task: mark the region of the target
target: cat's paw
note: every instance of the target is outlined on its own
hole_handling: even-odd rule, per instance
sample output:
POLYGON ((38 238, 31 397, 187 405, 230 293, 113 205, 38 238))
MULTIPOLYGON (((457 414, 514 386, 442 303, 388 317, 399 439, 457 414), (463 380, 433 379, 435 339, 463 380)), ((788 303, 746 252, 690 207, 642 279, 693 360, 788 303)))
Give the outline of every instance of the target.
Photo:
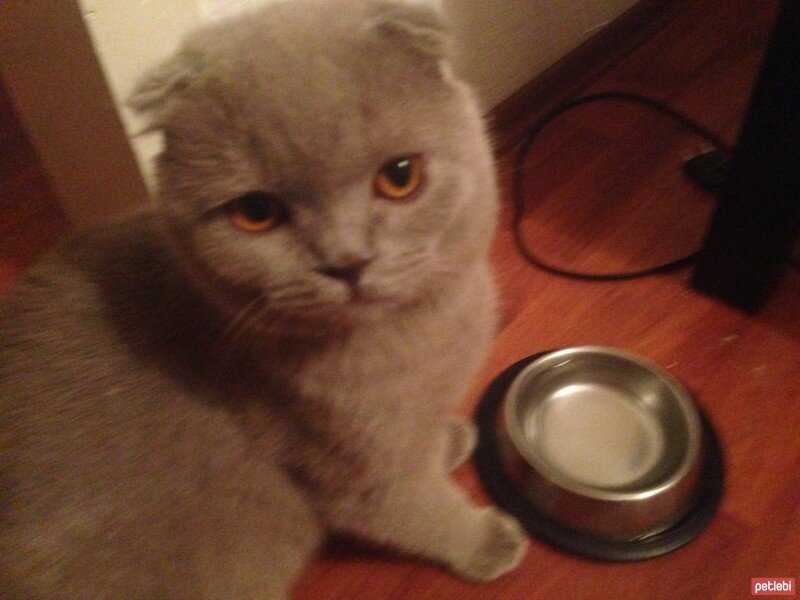
POLYGON ((469 421, 458 419, 453 419, 446 422, 447 434, 449 438, 448 452, 446 458, 446 467, 448 471, 452 471, 464 463, 472 453, 477 443, 477 428, 469 421))
POLYGON ((465 578, 478 581, 491 581, 510 571, 519 565, 528 548, 528 539, 523 529, 516 520, 510 516, 495 509, 487 509, 485 514, 486 524, 486 534, 483 542, 474 554, 462 565, 454 565, 454 570, 465 578))

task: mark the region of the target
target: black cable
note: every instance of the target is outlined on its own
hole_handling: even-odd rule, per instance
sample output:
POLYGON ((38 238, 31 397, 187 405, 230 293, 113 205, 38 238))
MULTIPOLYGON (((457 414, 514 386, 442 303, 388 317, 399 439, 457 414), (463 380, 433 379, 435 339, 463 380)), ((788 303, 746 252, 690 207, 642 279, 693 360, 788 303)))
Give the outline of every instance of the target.
POLYGON ((694 120, 660 101, 633 93, 614 91, 608 91, 581 96, 567 100, 558 105, 534 123, 521 144, 517 160, 513 184, 513 215, 512 228, 516 246, 527 261, 538 268, 555 275, 591 281, 615 281, 632 279, 670 272, 684 267, 692 263, 697 255, 697 251, 666 263, 635 271, 615 273, 586 273, 555 267, 535 255, 530 249, 525 241, 521 228, 525 205, 524 183, 525 179, 524 163, 539 133, 556 118, 577 107, 594 102, 608 100, 617 100, 647 106, 672 119, 686 129, 707 141, 717 150, 727 157, 731 151, 729 145, 719 136, 694 120))

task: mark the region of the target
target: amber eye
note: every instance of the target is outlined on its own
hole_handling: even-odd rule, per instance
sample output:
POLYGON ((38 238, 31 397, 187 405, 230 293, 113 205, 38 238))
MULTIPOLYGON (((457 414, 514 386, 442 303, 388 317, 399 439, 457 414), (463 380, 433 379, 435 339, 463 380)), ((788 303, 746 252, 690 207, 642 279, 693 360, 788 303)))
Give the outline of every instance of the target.
POLYGON ((425 179, 423 159, 420 155, 412 155, 391 160, 383 165, 376 175, 374 182, 375 191, 378 196, 392 200, 404 200, 409 198, 422 187, 425 179))
POLYGON ((282 222, 285 217, 285 209, 281 202, 271 195, 263 192, 250 192, 229 203, 226 207, 229 217, 234 225, 245 231, 254 233, 265 232, 272 229, 282 222))

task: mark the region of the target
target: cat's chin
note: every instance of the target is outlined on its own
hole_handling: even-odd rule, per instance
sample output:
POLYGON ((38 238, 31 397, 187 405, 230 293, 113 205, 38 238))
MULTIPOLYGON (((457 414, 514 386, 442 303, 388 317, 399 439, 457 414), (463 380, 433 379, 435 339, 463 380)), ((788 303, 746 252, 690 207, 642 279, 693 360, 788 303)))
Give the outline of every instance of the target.
POLYGON ((393 287, 371 284, 351 286, 343 285, 331 286, 309 303, 287 305, 273 304, 266 315, 265 322, 269 322, 271 330, 276 325, 288 333, 295 329, 306 333, 310 328, 318 332, 333 332, 343 329, 347 330, 364 326, 368 327, 397 318, 401 314, 416 310, 422 305, 438 301, 442 290, 431 290, 410 285, 400 289, 393 287))
POLYGON ((353 303, 342 305, 316 307, 312 310, 304 310, 280 311, 264 316, 264 318, 250 324, 249 329, 251 334, 257 337, 300 338, 335 338, 364 327, 370 327, 386 320, 388 315, 393 312, 389 306, 377 302, 365 303, 353 303))
POLYGON ((390 314, 402 309, 402 303, 388 298, 353 294, 349 299, 339 302, 324 304, 316 308, 294 311, 294 317, 301 320, 305 319, 316 322, 323 321, 335 324, 345 324, 356 325, 362 323, 369 323, 384 319, 390 314))
POLYGON ((403 306, 409 303, 409 290, 405 290, 405 294, 392 290, 373 285, 356 284, 355 286, 343 283, 327 290, 330 294, 323 297, 322 302, 319 306, 319 312, 334 320, 344 319, 350 322, 369 321, 379 318, 384 318, 386 313, 401 310, 403 306))

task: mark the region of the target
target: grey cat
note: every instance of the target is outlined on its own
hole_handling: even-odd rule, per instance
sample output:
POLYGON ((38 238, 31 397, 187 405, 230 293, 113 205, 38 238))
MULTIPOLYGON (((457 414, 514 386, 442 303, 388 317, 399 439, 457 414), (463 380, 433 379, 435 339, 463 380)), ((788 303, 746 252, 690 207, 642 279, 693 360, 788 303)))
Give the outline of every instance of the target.
POLYGON ((374 0, 294 0, 211 25, 188 38, 178 53, 143 81, 130 102, 164 135, 165 149, 157 160, 159 195, 151 211, 100 230, 76 235, 30 271, 4 298, 0 310, 0 594, 4 598, 282 598, 329 533, 345 534, 442 564, 465 578, 490 581, 518 565, 528 543, 517 522, 494 508, 473 506, 448 475, 471 451, 475 436, 472 426, 451 416, 495 331, 495 296, 485 256, 496 220, 496 192, 491 153, 473 94, 446 66, 450 36, 437 14, 424 8, 374 0))

